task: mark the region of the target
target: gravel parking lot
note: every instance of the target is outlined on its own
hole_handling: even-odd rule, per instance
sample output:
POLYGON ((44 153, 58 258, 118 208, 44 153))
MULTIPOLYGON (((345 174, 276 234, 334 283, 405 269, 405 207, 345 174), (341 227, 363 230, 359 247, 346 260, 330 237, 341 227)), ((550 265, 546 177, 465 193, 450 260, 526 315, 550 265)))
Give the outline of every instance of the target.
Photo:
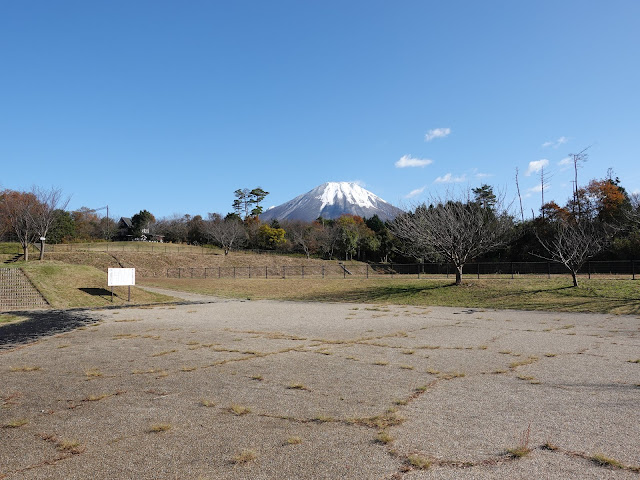
POLYGON ((13 342, 0 348, 0 478, 19 479, 279 479, 578 478, 582 479, 639 478, 640 467, 640 319, 626 316, 362 305, 223 300, 186 295, 191 304, 83 311, 86 325, 26 343, 13 342))

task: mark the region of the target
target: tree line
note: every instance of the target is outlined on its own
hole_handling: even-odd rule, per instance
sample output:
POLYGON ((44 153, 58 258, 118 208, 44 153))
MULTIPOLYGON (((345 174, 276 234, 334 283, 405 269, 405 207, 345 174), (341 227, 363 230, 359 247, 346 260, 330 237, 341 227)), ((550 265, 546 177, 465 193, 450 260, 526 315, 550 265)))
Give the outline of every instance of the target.
MULTIPOLYGON (((225 254, 238 249, 255 249, 300 254, 329 259, 360 260, 378 262, 448 262, 456 268, 456 283, 461 283, 463 266, 468 262, 489 261, 520 261, 544 259, 563 264, 572 274, 575 286, 577 270, 589 259, 634 259, 640 257, 639 206, 638 195, 630 195, 610 173, 607 178, 591 180, 586 186, 577 188, 563 205, 550 201, 542 204, 538 213, 528 220, 513 215, 510 206, 487 184, 426 202, 388 222, 381 221, 379 217, 363 218, 352 215, 343 215, 336 219, 319 218, 313 222, 276 220, 266 223, 260 221, 261 203, 269 193, 261 188, 235 190, 231 213, 210 213, 204 218, 199 215, 178 215, 157 219, 146 209, 132 216, 127 239, 153 238, 166 242, 200 245, 213 244, 222 248, 225 254)), ((122 229, 114 220, 99 214, 98 209, 83 208, 70 212, 65 209, 67 202, 60 191, 34 188, 31 192, 0 191, 0 231, 5 239, 19 241, 28 260, 28 246, 45 237, 49 243, 122 239, 122 229)), ((44 255, 43 241, 40 256, 44 255)))

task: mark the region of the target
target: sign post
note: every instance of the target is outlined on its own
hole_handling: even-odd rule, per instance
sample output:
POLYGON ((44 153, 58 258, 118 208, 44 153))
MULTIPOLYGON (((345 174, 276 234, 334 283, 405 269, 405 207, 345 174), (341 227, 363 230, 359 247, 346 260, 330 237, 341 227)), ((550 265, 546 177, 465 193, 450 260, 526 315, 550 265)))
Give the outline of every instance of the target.
POLYGON ((111 288, 112 300, 113 303, 113 286, 128 286, 128 301, 131 302, 131 285, 135 285, 135 268, 108 268, 108 286, 112 287, 111 288))

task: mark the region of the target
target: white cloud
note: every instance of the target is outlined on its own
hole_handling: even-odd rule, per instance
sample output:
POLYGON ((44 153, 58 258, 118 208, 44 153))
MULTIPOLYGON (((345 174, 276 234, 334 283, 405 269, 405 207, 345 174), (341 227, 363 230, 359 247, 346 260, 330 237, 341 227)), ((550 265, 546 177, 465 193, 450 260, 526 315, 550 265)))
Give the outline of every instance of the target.
POLYGON ((542 185, 539 185, 532 187, 527 190, 527 192, 534 193, 541 192, 542 190, 542 185))
POLYGON ((557 140, 553 141, 548 141, 543 143, 542 146, 544 148, 550 147, 554 148, 558 148, 559 146, 564 144, 568 142, 568 138, 564 136, 560 136, 557 140))
POLYGON ((567 166, 572 164, 572 160, 571 157, 564 157, 558 164, 561 166, 567 166))
POLYGON ((404 155, 397 161, 395 163, 396 168, 417 167, 423 167, 432 164, 434 160, 428 159, 424 159, 414 158, 410 155, 404 155))
POLYGON ((434 181, 434 183, 458 183, 466 181, 466 175, 463 174, 462 176, 454 177, 451 172, 444 175, 445 176, 437 177, 434 181))
POLYGON ((413 190, 406 195, 405 194, 405 198, 412 198, 418 195, 419 195, 425 190, 426 186, 423 186, 423 187, 416 189, 413 190))
POLYGON ((529 165, 527 171, 525 175, 529 177, 532 173, 536 173, 541 172, 542 168, 546 167, 550 164, 549 163, 548 159, 540 159, 542 160, 533 161, 529 162, 529 165))
POLYGON ((435 128, 437 129, 432 129, 427 132, 425 136, 425 141, 429 142, 430 141, 436 138, 443 138, 447 136, 451 133, 451 129, 449 128, 435 128))
POLYGON ((493 174, 477 172, 475 173, 474 174, 475 178, 480 179, 491 177, 495 176, 493 174))

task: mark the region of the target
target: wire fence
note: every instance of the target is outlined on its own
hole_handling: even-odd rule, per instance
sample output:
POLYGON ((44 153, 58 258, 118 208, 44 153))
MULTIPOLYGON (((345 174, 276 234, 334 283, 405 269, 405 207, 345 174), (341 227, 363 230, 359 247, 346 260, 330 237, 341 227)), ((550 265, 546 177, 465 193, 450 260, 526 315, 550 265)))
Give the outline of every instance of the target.
MULTIPOLYGON (((188 278, 212 279, 233 278, 261 278, 266 279, 285 278, 396 278, 445 278, 455 277, 455 268, 452 264, 416 263, 414 264, 342 264, 286 266, 237 266, 203 267, 182 267, 168 268, 163 271, 155 271, 138 269, 137 274, 142 277, 188 278)), ((470 278, 503 279, 535 276, 551 278, 551 276, 566 275, 571 274, 563 265, 551 262, 481 262, 466 264, 463 269, 463 277, 470 278)), ((620 261, 589 261, 580 269, 579 274, 591 278, 591 276, 627 278, 635 279, 640 266, 640 262, 635 260, 624 260, 620 261)))
MULTIPOLYGON (((147 242, 124 241, 122 242, 107 242, 85 243, 55 244, 48 244, 44 247, 46 252, 57 253, 86 252, 129 252, 152 253, 186 253, 208 255, 219 254, 218 250, 203 246, 147 242)), ((23 253, 21 249, 15 253, 23 253)))

